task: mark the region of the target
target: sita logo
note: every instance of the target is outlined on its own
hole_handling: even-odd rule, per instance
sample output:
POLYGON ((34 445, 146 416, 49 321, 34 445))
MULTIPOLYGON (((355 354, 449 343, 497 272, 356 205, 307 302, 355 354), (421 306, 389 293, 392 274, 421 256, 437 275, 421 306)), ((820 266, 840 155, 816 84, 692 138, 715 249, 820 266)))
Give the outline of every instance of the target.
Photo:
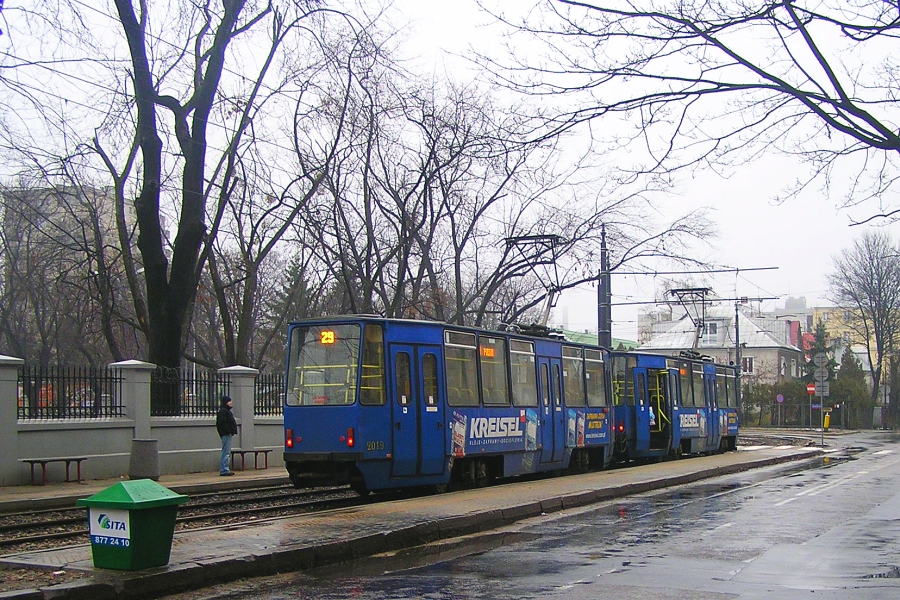
POLYGON ((97 521, 101 529, 115 531, 126 531, 126 523, 122 521, 116 521, 111 519, 105 513, 101 513, 98 517, 97 521))

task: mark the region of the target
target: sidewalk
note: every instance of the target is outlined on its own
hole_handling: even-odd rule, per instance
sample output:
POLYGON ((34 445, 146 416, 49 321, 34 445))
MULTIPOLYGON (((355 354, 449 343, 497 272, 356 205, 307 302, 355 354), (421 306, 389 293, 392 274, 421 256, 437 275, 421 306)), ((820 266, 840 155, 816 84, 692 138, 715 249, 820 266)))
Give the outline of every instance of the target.
MULTIPOLYGON (((307 569, 494 529, 525 519, 614 498, 780 463, 819 456, 821 449, 778 448, 744 451, 586 474, 498 485, 489 488, 365 505, 313 514, 265 520, 240 525, 176 533, 169 566, 132 572, 94 569, 89 544, 7 556, 0 563, 15 566, 78 570, 92 573, 92 578, 46 589, 20 599, 61 598, 150 598, 242 578, 307 569)), ((221 486, 212 474, 161 479, 160 484, 170 486, 221 486)), ((226 485, 239 482, 242 476, 253 481, 267 481, 266 472, 251 472, 227 479, 226 485)), ((95 485, 79 486, 89 496, 95 485)), ((104 488, 98 481, 96 489, 104 488)))

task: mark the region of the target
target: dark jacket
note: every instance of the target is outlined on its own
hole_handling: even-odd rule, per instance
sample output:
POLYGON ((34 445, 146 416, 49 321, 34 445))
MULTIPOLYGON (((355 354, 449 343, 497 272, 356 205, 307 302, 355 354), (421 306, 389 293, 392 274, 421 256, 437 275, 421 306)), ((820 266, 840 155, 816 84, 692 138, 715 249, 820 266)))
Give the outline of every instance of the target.
POLYGON ((226 406, 222 406, 217 413, 216 422, 216 426, 219 436, 233 435, 237 435, 238 431, 236 421, 230 408, 226 406))

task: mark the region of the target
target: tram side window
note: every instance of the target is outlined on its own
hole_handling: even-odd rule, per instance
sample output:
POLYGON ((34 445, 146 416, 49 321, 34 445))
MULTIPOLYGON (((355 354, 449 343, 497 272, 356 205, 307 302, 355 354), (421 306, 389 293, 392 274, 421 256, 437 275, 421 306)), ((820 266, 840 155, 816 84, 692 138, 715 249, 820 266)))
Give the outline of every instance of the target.
POLYGON ((612 382, 613 394, 613 402, 615 406, 634 405, 633 388, 633 381, 629 376, 631 373, 627 368, 626 362, 627 356, 614 356, 612 360, 613 378, 612 382))
POLYGON ((700 407, 705 407, 707 404, 705 394, 704 378, 703 377, 702 365, 695 365, 693 373, 693 381, 694 405, 700 407))
POLYGON ((588 406, 595 407, 600 407, 607 406, 607 395, 605 381, 605 367, 602 355, 599 351, 585 349, 585 373, 587 400, 588 406))
POLYGON ((553 367, 553 385, 555 397, 554 400, 556 407, 560 407, 562 400, 562 384, 561 379, 560 366, 556 364, 553 367))
POLYGON ((479 344, 480 367, 483 403, 487 406, 509 406, 509 396, 507 378, 507 363, 506 340, 502 338, 497 338, 485 336, 480 336, 479 344))
POLYGON ((728 403, 727 406, 731 408, 738 408, 736 377, 728 373, 725 378, 726 382, 728 403))
POLYGON ((405 406, 409 405, 411 401, 411 384, 410 357, 408 353, 404 352, 397 352, 395 359, 395 371, 394 375, 397 405, 405 406))
POLYGON ((365 325, 364 332, 363 352, 360 379, 360 403, 366 405, 383 405, 385 401, 384 354, 383 333, 383 327, 379 324, 370 323, 365 325))
POLYGON ((360 339, 360 326, 355 324, 323 325, 293 328, 291 335, 287 405, 347 405, 355 403, 357 370, 360 339))
POLYGON ((635 406, 634 372, 637 365, 637 357, 628 355, 626 359, 625 386, 625 403, 629 406, 635 406))
POLYGON ((447 382, 448 405, 453 406, 479 406, 476 340, 474 334, 448 331, 445 334, 445 367, 447 382))
POLYGON ((682 405, 690 407, 695 406, 694 401, 694 395, 691 376, 691 367, 689 363, 681 363, 679 366, 679 378, 681 385, 681 393, 682 405))
POLYGON ((436 406, 438 402, 438 381, 437 358, 433 353, 425 353, 422 361, 423 373, 423 382, 424 402, 426 406, 436 406))
POLYGON ((533 343, 516 340, 510 340, 510 367, 512 387, 512 398, 514 406, 532 407, 537 406, 536 364, 533 343))
POLYGON ((585 407, 585 382, 584 363, 581 356, 581 349, 572 347, 562 347, 563 356, 562 360, 563 364, 563 387, 565 395, 566 405, 570 407, 585 407))
POLYGON ((545 407, 549 407, 550 403, 550 393, 549 370, 547 364, 541 364, 541 378, 542 400, 542 405, 545 407))
POLYGON ((727 383, 724 371, 724 369, 717 369, 716 378, 716 383, 719 406, 722 407, 730 405, 730 400, 728 394, 727 383))

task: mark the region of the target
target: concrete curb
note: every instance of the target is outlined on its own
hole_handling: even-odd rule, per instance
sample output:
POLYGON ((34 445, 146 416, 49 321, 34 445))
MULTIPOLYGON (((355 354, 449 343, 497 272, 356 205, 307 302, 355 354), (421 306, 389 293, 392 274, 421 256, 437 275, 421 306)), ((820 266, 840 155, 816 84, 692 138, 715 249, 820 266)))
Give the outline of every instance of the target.
POLYGON ((0 593, 0 600, 103 600, 110 598, 136 600, 187 591, 245 578, 300 571, 354 560, 382 553, 401 551, 416 546, 485 532, 529 518, 593 504, 611 499, 675 486, 763 467, 815 458, 822 454, 821 449, 815 448, 787 455, 761 458, 722 467, 712 467, 691 473, 618 485, 551 498, 498 510, 489 510, 475 515, 451 516, 403 528, 317 546, 280 550, 230 559, 191 563, 130 573, 100 571, 92 581, 68 583, 45 588, 0 593))

